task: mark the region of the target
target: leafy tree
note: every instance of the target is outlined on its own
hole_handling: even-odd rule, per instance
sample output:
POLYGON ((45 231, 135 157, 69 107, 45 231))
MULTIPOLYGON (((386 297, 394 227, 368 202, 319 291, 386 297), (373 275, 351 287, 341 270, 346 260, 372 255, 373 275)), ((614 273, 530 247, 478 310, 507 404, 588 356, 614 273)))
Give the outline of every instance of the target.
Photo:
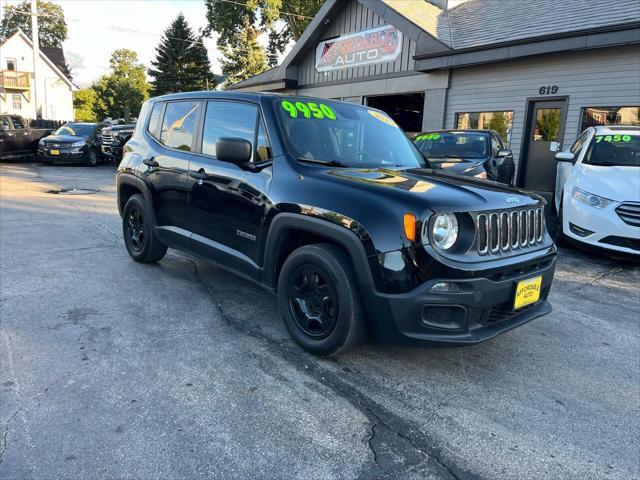
POLYGON ((97 119, 94 109, 97 98, 96 91, 92 88, 86 88, 74 92, 73 98, 73 102, 75 113, 75 120, 83 122, 95 122, 97 119))
POLYGON ((147 71, 152 78, 152 88, 154 96, 177 92, 199 90, 215 87, 215 81, 211 69, 206 48, 202 43, 201 39, 196 37, 182 14, 179 14, 166 31, 156 50, 156 59, 152 62, 153 68, 147 71))
MULTIPOLYGON (((216 31, 219 35, 218 45, 222 50, 225 45, 241 44, 243 36, 253 36, 252 32, 246 32, 247 25, 252 26, 257 32, 256 37, 262 33, 267 33, 269 40, 267 51, 268 62, 269 66, 275 66, 279 55, 283 52, 290 40, 298 40, 311 20, 325 1, 323 0, 246 0, 246 5, 242 2, 233 3, 214 0, 205 0, 208 26, 205 30, 206 35, 216 31), (279 19, 284 21, 283 27, 279 19)), ((253 49, 248 52, 253 55, 253 49)), ((255 49, 262 48, 258 45, 255 49)))
POLYGON ((238 36, 225 45, 220 46, 220 51, 224 57, 221 61, 223 75, 226 75, 228 83, 232 84, 263 72, 266 68, 265 55, 257 40, 258 34, 257 30, 245 19, 245 24, 243 29, 238 36))
MULTIPOLYGON (((62 47, 62 42, 66 40, 68 35, 68 31, 62 7, 46 0, 37 0, 38 26, 38 36, 40 45, 44 47, 62 47)), ((25 0, 16 6, 4 6, 4 17, 0 23, 0 43, 4 42, 20 28, 27 36, 31 37, 32 33, 31 27, 30 0, 25 0)))
POLYGON ((144 65, 139 63, 136 52, 126 49, 119 49, 114 51, 110 60, 111 72, 98 79, 91 87, 95 91, 96 99, 94 106, 94 114, 101 120, 107 117, 116 118, 123 118, 136 117, 139 113, 142 104, 149 96, 149 85, 146 78, 144 65))

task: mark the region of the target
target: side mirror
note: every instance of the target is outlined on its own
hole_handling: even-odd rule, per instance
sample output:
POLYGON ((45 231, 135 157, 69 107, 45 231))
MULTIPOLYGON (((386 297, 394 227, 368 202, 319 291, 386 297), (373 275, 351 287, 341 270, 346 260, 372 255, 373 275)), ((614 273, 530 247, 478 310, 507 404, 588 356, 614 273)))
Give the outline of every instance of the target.
POLYGON ((216 143, 216 158, 221 161, 232 163, 239 165, 248 163, 252 157, 252 146, 250 142, 244 139, 238 138, 220 138, 216 143))
POLYGON ((500 149, 497 153, 496 157, 499 158, 505 158, 511 156, 512 156, 512 150, 508 149, 500 149))
POLYGON ((564 151, 556 153, 555 157, 558 162, 568 162, 573 163, 575 160, 575 156, 572 152, 568 151, 564 151))

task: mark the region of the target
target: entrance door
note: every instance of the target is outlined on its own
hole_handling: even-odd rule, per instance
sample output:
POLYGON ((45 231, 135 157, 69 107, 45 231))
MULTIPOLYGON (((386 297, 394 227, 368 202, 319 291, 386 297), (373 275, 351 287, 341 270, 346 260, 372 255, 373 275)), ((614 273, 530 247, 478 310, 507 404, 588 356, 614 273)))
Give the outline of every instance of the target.
POLYGON ((561 143, 563 138, 566 113, 566 100, 556 100, 552 101, 536 101, 531 103, 527 120, 528 144, 525 157, 526 164, 524 170, 523 187, 527 189, 544 192, 553 192, 555 187, 556 171, 555 155, 562 147, 561 143))

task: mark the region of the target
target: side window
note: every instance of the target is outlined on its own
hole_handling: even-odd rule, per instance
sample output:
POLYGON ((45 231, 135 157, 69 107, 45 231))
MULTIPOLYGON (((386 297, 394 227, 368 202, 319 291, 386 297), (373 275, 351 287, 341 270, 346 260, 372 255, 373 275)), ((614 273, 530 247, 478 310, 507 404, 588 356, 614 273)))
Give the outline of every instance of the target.
POLYGON ((11 117, 14 127, 14 129, 24 129, 25 127, 21 118, 19 117, 11 117))
POLYGON ((180 150, 191 151, 194 132, 197 124, 199 102, 182 101, 180 102, 171 102, 167 104, 161 131, 160 134, 160 141, 168 147, 180 150))
POLYGON ((13 128, 12 127, 7 117, 0 117, 0 127, 5 127, 5 126, 9 129, 13 128))
POLYGON ((160 102, 154 105, 150 114, 149 121, 147 129, 149 133, 157 139, 159 139, 158 126, 159 128, 160 116, 164 103, 160 102))
POLYGON ((579 136, 577 140, 575 141, 570 150, 576 156, 586 141, 589 135, 589 132, 584 132, 583 134, 579 136))
POLYGON ((256 147, 256 151, 258 156, 258 161, 264 161, 268 160, 272 157, 272 153, 270 145, 268 139, 265 126, 263 121, 264 120, 260 119, 258 131, 256 147))
POLYGON ((254 145, 255 128, 258 109, 256 105, 237 102, 223 101, 208 101, 207 105, 203 130, 202 153, 207 155, 216 156, 216 143, 218 139, 226 137, 246 139, 254 145))

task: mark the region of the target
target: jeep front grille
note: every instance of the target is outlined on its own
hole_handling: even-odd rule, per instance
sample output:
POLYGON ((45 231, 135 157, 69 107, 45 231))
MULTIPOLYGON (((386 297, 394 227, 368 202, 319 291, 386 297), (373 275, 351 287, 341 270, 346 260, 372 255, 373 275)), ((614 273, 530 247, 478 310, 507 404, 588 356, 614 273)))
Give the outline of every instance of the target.
POLYGON ((479 255, 493 254, 527 248, 542 242, 544 235, 544 229, 543 206, 538 207, 481 213, 476 216, 476 245, 479 255))
POLYGON ((628 202, 622 204, 615 209, 621 219, 626 223, 633 226, 640 226, 640 203, 634 203, 628 202))

